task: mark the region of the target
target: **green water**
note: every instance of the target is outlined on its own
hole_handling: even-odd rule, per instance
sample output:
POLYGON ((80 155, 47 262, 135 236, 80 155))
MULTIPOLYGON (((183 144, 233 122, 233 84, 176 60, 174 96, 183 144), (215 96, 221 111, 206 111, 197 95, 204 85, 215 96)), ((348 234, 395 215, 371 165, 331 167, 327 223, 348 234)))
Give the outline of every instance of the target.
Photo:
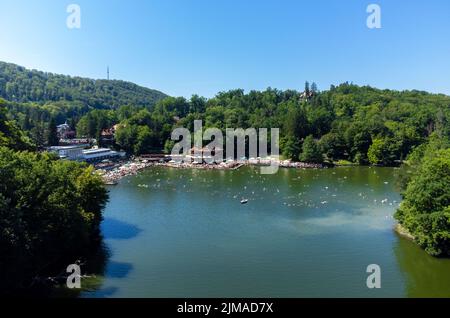
POLYGON ((392 229, 395 223, 392 216, 401 199, 394 186, 396 169, 389 168, 346 167, 321 170, 280 169, 276 175, 261 175, 258 168, 242 168, 236 171, 212 171, 151 168, 137 175, 125 178, 116 186, 110 188, 110 201, 106 209, 102 229, 108 255, 103 274, 96 286, 82 292, 82 297, 389 297, 450 296, 450 260, 433 259, 411 242, 398 236, 392 229), (366 269, 369 264, 378 264, 381 268, 381 289, 368 289, 366 285, 366 269), (248 198, 248 204, 240 204, 241 198, 248 198))

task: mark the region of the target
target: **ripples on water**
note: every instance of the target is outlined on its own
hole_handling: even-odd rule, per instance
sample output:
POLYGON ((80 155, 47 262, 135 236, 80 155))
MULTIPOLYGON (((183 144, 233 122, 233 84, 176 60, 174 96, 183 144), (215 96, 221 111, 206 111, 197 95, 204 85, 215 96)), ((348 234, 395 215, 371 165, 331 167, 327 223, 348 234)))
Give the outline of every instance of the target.
POLYGON ((151 168, 138 175, 125 178, 117 186, 110 188, 110 201, 106 209, 102 230, 110 255, 100 289, 83 292, 83 297, 362 297, 450 295, 449 262, 431 258, 413 244, 397 236, 392 230, 394 223, 392 216, 401 199, 395 188, 395 168, 379 168, 353 167, 318 170, 302 170, 282 169, 275 175, 261 175, 257 168, 242 168, 236 171, 212 171, 151 168), (370 290, 366 287, 366 266, 373 263, 380 264, 382 271, 382 289, 370 290), (239 202, 244 198, 250 201, 244 205, 239 202))

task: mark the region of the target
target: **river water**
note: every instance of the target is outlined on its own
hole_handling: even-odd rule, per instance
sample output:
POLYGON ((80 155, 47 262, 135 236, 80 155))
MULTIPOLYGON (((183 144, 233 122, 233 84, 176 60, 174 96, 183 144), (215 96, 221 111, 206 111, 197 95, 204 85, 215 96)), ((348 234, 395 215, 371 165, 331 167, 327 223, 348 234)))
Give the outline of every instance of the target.
POLYGON ((401 199, 395 185, 396 168, 344 167, 319 170, 280 169, 276 175, 261 175, 257 167, 244 167, 235 171, 182 170, 166 168, 150 168, 135 176, 126 177, 116 186, 110 187, 110 201, 105 210, 102 230, 108 255, 104 261, 103 273, 96 282, 81 293, 81 297, 395 297, 450 296, 450 260, 432 258, 413 243, 397 235, 393 230, 395 222, 392 217, 401 199), (368 264, 378 264, 381 270, 381 289, 369 289, 366 284, 368 275, 366 271, 368 264), (239 203, 242 198, 249 199, 247 204, 239 203))

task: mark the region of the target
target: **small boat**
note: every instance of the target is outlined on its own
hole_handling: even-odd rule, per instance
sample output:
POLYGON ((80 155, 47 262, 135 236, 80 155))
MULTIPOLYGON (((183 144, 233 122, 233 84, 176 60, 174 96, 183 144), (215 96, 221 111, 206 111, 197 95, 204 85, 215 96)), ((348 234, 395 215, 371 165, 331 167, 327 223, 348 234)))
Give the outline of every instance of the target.
POLYGON ((243 199, 239 202, 242 204, 244 204, 248 203, 248 199, 243 199))
POLYGON ((107 181, 106 180, 105 185, 116 185, 119 183, 116 181, 107 181))

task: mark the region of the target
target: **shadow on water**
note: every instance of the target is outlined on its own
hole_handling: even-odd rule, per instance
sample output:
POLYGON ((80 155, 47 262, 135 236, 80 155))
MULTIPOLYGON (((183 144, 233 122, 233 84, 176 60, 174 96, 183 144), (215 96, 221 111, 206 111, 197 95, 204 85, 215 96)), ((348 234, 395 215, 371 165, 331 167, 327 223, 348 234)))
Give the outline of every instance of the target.
MULTIPOLYGON (((112 278, 121 279, 126 278, 133 269, 133 265, 131 263, 112 261, 111 258, 111 252, 105 247, 107 258, 102 258, 92 259, 91 266, 101 266, 102 270, 97 279, 91 280, 87 280, 82 289, 76 296, 80 297, 90 296, 94 295, 100 298, 111 297, 118 292, 119 288, 112 286, 103 287, 104 279, 107 278, 112 278)), ((138 227, 128 223, 111 218, 105 218, 101 225, 102 239, 113 239, 124 240, 131 239, 137 236, 142 231, 138 227)), ((99 268, 96 269, 95 273, 100 273, 99 268)))
POLYGON ((80 297, 84 297, 91 298, 89 297, 100 298, 105 298, 114 297, 120 289, 119 287, 106 285, 103 284, 105 279, 123 279, 127 277, 129 273, 133 270, 133 265, 130 263, 119 262, 113 261, 109 261, 106 267, 105 273, 101 280, 101 283, 95 286, 95 288, 83 288, 82 292, 76 296, 80 297))
POLYGON ((95 292, 95 297, 98 298, 108 298, 114 296, 119 289, 116 287, 110 287, 106 288, 100 289, 99 290, 95 292))
POLYGON ((49 294, 44 296, 47 296, 57 298, 68 298, 79 297, 82 292, 87 290, 90 291, 98 290, 101 286, 106 275, 107 265, 109 265, 110 252, 109 250, 101 239, 97 245, 83 255, 78 258, 81 262, 81 274, 83 277, 81 281, 82 289, 67 289, 63 280, 59 286, 54 286, 49 290, 49 294))
POLYGON ((122 239, 124 240, 133 238, 137 236, 141 231, 137 226, 121 221, 115 219, 109 218, 105 218, 101 225, 101 229, 104 239, 122 239))
POLYGON ((446 258, 436 258, 429 255, 422 249, 413 242, 400 236, 398 242, 394 248, 394 252, 405 279, 405 292, 407 297, 450 297, 450 259, 446 258))
POLYGON ((120 289, 114 286, 103 287, 105 278, 115 278, 119 279, 126 278, 133 269, 133 265, 130 263, 111 261, 111 253, 103 242, 101 247, 97 252, 86 257, 83 261, 83 266, 81 267, 82 275, 87 275, 87 278, 83 278, 81 282, 82 288, 71 290, 64 287, 64 286, 56 288, 51 294, 51 296, 59 298, 64 297, 84 297, 90 295, 94 295, 101 298, 114 296, 113 295, 120 289))
MULTIPOLYGON (((135 237, 142 231, 138 227, 124 222, 109 218, 106 218, 101 225, 102 237, 93 245, 81 255, 61 255, 53 262, 49 262, 50 265, 37 272, 32 275, 21 284, 24 287, 16 288, 12 291, 9 287, 0 286, 0 295, 20 296, 43 297, 77 297, 81 296, 85 293, 95 293, 97 297, 106 297, 114 294, 118 289, 114 287, 110 287, 102 288, 105 277, 124 279, 133 269, 133 264, 113 261, 110 260, 111 254, 105 243, 104 239, 130 239, 135 237), (66 269, 69 264, 80 262, 81 274, 83 277, 81 281, 82 289, 69 289, 65 287, 67 278, 70 273, 66 273, 66 269)), ((2 266, 0 268, 11 277, 22 277, 25 270, 18 264, 9 264, 9 271, 2 266)))
POLYGON ((112 278, 125 278, 130 272, 133 268, 133 265, 130 263, 124 263, 120 262, 110 261, 107 266, 106 269, 106 276, 112 278))

